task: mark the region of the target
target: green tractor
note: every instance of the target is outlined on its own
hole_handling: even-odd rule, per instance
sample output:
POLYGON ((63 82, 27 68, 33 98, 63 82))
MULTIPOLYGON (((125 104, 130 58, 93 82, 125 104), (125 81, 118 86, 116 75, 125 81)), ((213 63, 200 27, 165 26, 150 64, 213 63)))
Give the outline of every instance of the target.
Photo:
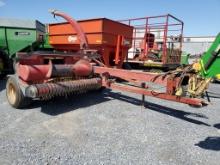
POLYGON ((216 38, 215 40, 210 47, 202 56, 199 60, 198 62, 193 64, 193 68, 198 71, 201 76, 205 78, 211 78, 214 80, 220 80, 220 33, 219 33, 216 38))

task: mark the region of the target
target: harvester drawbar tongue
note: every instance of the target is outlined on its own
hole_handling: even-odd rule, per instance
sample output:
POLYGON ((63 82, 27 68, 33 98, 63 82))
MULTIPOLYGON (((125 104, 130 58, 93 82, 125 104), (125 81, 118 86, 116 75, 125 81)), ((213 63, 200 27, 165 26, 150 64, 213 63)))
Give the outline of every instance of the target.
POLYGON ((205 104, 204 100, 196 98, 203 94, 207 88, 210 80, 204 79, 198 76, 191 67, 184 68, 184 69, 163 74, 158 74, 112 68, 107 67, 99 60, 93 58, 98 55, 95 50, 89 50, 88 47, 89 46, 87 38, 84 32, 74 19, 59 11, 53 11, 52 14, 62 17, 67 20, 72 27, 76 32, 80 42, 80 47, 78 53, 53 53, 55 54, 34 52, 31 55, 26 53, 17 53, 19 60, 16 66, 16 74, 9 76, 7 83, 6 91, 9 104, 16 108, 24 108, 34 99, 50 99, 57 96, 67 96, 73 93, 80 93, 92 90, 96 90, 103 87, 136 93, 142 95, 146 95, 163 99, 197 106, 201 106, 205 104), (148 83, 150 83, 163 86, 164 90, 162 93, 152 89, 148 83), (121 83, 123 79, 125 83, 121 83), (91 56, 92 53, 95 56, 91 56))

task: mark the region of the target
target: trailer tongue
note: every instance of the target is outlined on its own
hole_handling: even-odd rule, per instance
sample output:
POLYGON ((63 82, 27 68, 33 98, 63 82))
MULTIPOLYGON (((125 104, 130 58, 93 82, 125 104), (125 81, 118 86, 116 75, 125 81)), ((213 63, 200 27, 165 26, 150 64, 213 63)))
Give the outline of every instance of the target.
MULTIPOLYGON (((202 99, 198 99, 204 92, 207 88, 210 79, 205 79, 197 75, 197 74, 191 66, 183 69, 161 74, 148 73, 144 72, 124 70, 111 67, 107 67, 103 64, 97 51, 93 49, 89 49, 89 44, 88 39, 82 29, 76 21, 62 12, 56 11, 52 11, 52 14, 62 17, 68 21, 70 26, 76 31, 77 36, 70 36, 80 42, 78 52, 71 52, 67 49, 68 53, 48 53, 44 52, 22 53, 17 53, 19 61, 16 67, 16 74, 9 76, 7 83, 7 96, 9 104, 16 108, 21 108, 25 107, 34 99, 50 99, 57 96, 67 96, 73 93, 79 93, 98 89, 104 87, 145 95, 192 105, 201 106, 207 103, 202 99), (159 85, 163 87, 164 91, 159 91, 152 89, 155 85, 159 85), (191 83, 197 81, 196 85, 191 83), (119 79, 124 81, 118 81, 119 79)), ((49 42, 54 43, 54 38, 51 38, 49 42)), ((63 49, 67 48, 66 42, 63 45, 63 49)), ((71 41, 72 45, 76 46, 72 39, 71 41)), ((59 44, 59 49, 62 49, 62 44, 59 44)), ((65 40, 63 36, 58 36, 65 40)))

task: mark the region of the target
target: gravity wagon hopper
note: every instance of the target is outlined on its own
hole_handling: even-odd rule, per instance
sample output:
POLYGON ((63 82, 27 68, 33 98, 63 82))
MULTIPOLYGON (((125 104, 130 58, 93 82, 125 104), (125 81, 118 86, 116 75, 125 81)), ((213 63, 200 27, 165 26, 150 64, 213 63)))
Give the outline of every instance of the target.
POLYGON ((17 53, 18 61, 15 67, 17 72, 13 75, 9 75, 6 86, 6 92, 8 101, 10 105, 16 108, 26 108, 34 99, 47 100, 57 96, 68 96, 74 93, 80 93, 93 90, 97 90, 103 87, 135 93, 172 101, 179 102, 191 105, 200 106, 207 104, 201 97, 207 89, 210 79, 206 79, 198 75, 194 68, 191 66, 179 70, 158 74, 136 71, 118 69, 118 67, 124 59, 123 51, 127 53, 129 46, 129 31, 132 27, 106 19, 101 19, 85 20, 80 24, 69 16, 61 12, 55 10, 50 12, 55 16, 63 17, 68 22, 48 25, 49 37, 49 42, 57 52, 30 52, 32 53, 20 52, 17 53), (105 62, 109 60, 109 57, 114 57, 115 66, 112 66, 105 62), (100 51, 103 51, 107 58, 102 58, 99 54, 100 51), (110 55, 111 49, 116 50, 113 55, 110 55), (91 32, 84 32, 85 28, 91 32), (94 29, 100 32, 93 33, 94 29), (111 26, 106 28, 105 24, 111 26), (118 44, 120 40, 120 46, 118 44))

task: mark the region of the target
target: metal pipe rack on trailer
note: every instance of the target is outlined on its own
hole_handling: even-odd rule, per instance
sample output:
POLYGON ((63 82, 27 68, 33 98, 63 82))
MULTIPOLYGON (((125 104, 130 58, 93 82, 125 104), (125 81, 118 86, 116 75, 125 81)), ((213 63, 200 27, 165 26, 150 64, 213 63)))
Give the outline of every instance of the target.
POLYGON ((158 68, 170 70, 168 69, 174 69, 181 64, 181 55, 183 31, 184 22, 170 14, 166 14, 168 15, 150 16, 132 19, 120 20, 118 21, 120 22, 134 27, 132 41, 132 47, 129 51, 127 58, 125 62, 129 64, 135 68, 135 66, 142 66, 146 69, 158 68))

